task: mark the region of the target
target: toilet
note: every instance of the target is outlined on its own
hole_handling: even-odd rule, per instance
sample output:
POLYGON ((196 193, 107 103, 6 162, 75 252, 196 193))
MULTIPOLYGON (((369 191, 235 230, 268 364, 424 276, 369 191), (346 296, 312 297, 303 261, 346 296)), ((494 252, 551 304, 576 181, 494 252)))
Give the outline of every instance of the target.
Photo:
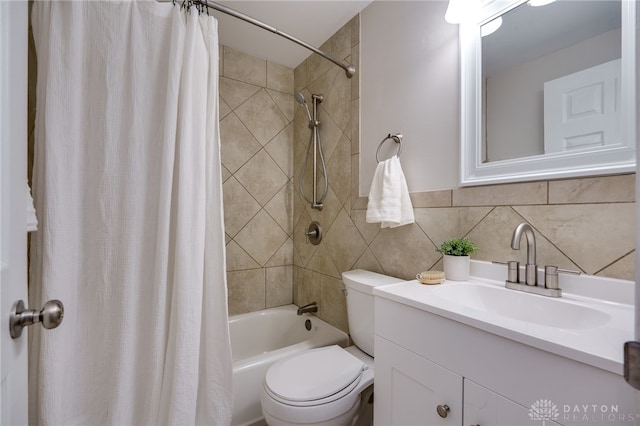
POLYGON ((401 282, 403 280, 364 270, 345 271, 342 275, 346 290, 347 311, 350 335, 355 345, 343 349, 337 345, 312 349, 274 363, 267 372, 261 393, 262 411, 268 426, 320 425, 327 426, 354 425, 359 417, 361 401, 361 393, 374 383, 374 304, 373 287, 401 282))

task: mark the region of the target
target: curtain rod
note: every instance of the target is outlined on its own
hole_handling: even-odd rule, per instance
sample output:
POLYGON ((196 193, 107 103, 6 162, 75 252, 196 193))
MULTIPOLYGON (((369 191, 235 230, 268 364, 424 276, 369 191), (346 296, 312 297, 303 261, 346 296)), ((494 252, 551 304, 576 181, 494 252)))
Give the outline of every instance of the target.
POLYGON ((276 28, 245 14, 218 3, 207 0, 193 0, 193 3, 197 4, 201 4, 213 9, 229 15, 264 29, 289 40, 319 55, 344 69, 347 77, 350 78, 355 74, 356 70, 355 66, 344 61, 337 59, 313 46, 290 35, 281 31, 276 28))

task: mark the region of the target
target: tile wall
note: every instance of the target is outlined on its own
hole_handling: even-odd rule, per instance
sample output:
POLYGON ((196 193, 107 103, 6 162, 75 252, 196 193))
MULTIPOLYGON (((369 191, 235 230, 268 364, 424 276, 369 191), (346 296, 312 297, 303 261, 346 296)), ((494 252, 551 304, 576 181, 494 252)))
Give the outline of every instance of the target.
MULTIPOLYGON (((359 158, 359 106, 358 77, 348 80, 341 69, 313 55, 295 69, 295 88, 302 91, 309 100, 312 92, 326 95, 320 111, 322 141, 328 163, 330 189, 322 211, 313 210, 294 192, 293 277, 294 302, 300 305, 315 301, 319 303, 319 317, 344 330, 348 330, 345 299, 342 293, 341 271, 361 268, 409 279, 422 270, 442 269, 441 255, 434 250, 446 238, 467 236, 476 242, 482 250, 472 258, 483 260, 525 260, 526 250, 512 251, 509 246, 513 229, 521 222, 530 222, 536 233, 539 265, 552 264, 586 273, 625 279, 634 279, 635 233, 635 174, 627 175, 473 187, 411 194, 417 223, 394 229, 380 229, 379 225, 365 223, 366 197, 357 197, 359 158), (325 238, 318 247, 305 243, 304 230, 312 220, 318 220, 324 228, 325 238)), ((323 45, 322 49, 357 64, 359 56, 359 21, 357 16, 323 45)), ((309 133, 303 111, 298 107, 295 112, 294 173, 296 180, 301 171, 309 133)))
POLYGON ((293 124, 294 115, 293 69, 247 55, 226 47, 221 47, 219 95, 225 230, 227 257, 229 313, 233 315, 292 303, 293 267, 293 124))
MULTIPOLYGON (((341 69, 313 54, 294 70, 221 47, 220 78, 220 119, 223 169, 229 303, 230 314, 243 313, 294 302, 300 304, 316 301, 320 304, 319 316, 344 330, 348 329, 340 272, 356 268, 363 268, 409 279, 422 270, 441 268, 441 260, 435 249, 443 240, 455 236, 469 236, 483 248, 474 258, 488 260, 524 259, 524 253, 511 252, 509 245, 512 230, 519 222, 528 221, 536 230, 539 264, 553 264, 587 273, 626 279, 634 279, 635 225, 635 175, 501 185, 411 194, 416 216, 416 224, 389 230, 365 222, 366 198, 357 198, 359 154, 359 106, 358 75, 348 80, 341 69), (309 136, 304 110, 293 101, 294 88, 303 92, 309 101, 311 92, 326 95, 320 111, 321 135, 328 167, 330 188, 322 211, 313 210, 301 200, 297 190, 297 177, 300 173, 309 136), (319 246, 308 245, 304 238, 304 230, 312 220, 318 220, 324 228, 325 238, 319 246)), ((323 45, 323 50, 359 64, 359 20, 357 16, 323 45)), ((31 39, 29 72, 30 126, 32 130, 36 63, 31 39)), ((309 188, 309 176, 305 176, 305 188, 309 188)))

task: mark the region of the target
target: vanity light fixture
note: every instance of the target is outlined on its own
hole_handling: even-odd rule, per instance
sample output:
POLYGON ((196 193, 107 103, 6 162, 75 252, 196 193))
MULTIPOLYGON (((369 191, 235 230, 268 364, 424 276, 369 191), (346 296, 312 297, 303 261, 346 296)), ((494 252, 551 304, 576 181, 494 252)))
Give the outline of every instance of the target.
POLYGON ((476 22, 481 2, 480 0, 449 0, 448 8, 445 14, 445 21, 452 24, 456 24, 472 22, 476 22))
POLYGON ((556 1, 557 0, 529 0, 528 3, 528 5, 535 7, 537 7, 547 5, 556 1))
POLYGON ((501 27, 502 23, 502 17, 498 17, 481 26, 480 30, 481 36, 482 37, 488 36, 496 31, 501 27))

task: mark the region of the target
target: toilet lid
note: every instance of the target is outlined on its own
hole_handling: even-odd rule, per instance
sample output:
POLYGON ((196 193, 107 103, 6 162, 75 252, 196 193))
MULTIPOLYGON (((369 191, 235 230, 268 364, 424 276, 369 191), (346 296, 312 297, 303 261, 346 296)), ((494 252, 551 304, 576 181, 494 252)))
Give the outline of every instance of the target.
POLYGON ((308 351, 302 354, 276 362, 269 368, 265 380, 265 384, 272 393, 278 397, 289 401, 296 402, 312 401, 326 398, 337 393, 348 386, 359 378, 366 366, 363 362, 340 347, 336 345, 308 351))

